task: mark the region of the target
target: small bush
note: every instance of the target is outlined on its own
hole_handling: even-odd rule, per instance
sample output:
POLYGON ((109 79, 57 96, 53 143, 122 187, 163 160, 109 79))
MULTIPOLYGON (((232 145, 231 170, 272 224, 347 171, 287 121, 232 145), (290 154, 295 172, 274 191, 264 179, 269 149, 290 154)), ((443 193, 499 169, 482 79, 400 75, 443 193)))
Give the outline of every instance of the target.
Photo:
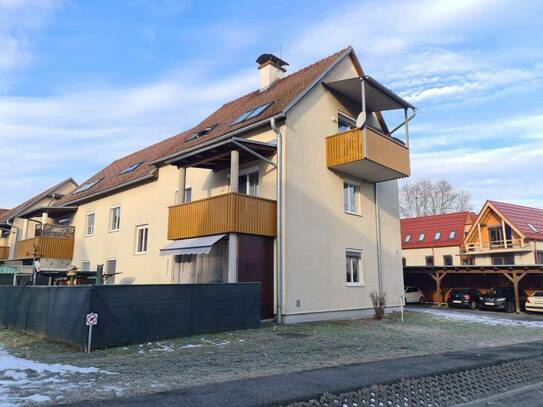
POLYGON ((370 296, 374 310, 374 319, 379 320, 380 320, 384 317, 386 306, 386 294, 383 293, 381 296, 378 292, 375 291, 370 293, 370 296))

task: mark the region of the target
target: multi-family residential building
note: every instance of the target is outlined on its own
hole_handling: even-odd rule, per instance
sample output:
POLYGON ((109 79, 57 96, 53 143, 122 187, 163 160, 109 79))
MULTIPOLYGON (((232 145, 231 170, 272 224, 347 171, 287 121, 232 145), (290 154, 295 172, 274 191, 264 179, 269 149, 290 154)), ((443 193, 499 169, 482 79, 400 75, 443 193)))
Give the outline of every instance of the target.
POLYGON ((61 199, 56 206, 73 210, 69 224, 75 228, 75 245, 72 262, 79 268, 92 269, 103 264, 108 284, 235 282, 260 281, 262 289, 262 315, 288 322, 360 316, 371 312, 370 292, 386 293, 389 305, 398 306, 403 288, 397 179, 410 175, 408 124, 416 113, 413 106, 364 73, 353 50, 349 47, 285 77, 287 63, 274 55, 264 54, 257 59, 260 81, 252 92, 224 105, 191 129, 113 162, 61 199), (388 110, 403 110, 403 119, 396 125, 384 119, 388 110))
POLYGON ((41 267, 45 270, 50 269, 58 270, 67 268, 71 263, 73 255, 74 237, 70 224, 71 218, 77 208, 63 207, 58 207, 58 202, 78 186, 74 179, 70 178, 40 193, 11 209, 2 211, 0 215, 0 261, 7 264, 16 265, 21 271, 31 271, 34 264, 34 259, 40 258, 41 267))
POLYGON ((476 215, 468 211, 461 212, 412 218, 401 219, 402 257, 404 266, 448 266, 466 264, 466 259, 462 251, 464 238, 468 234, 476 215))
POLYGON ((533 208, 488 200, 483 207, 463 243, 464 255, 467 259, 466 264, 481 265, 524 265, 543 264, 543 209, 533 208))

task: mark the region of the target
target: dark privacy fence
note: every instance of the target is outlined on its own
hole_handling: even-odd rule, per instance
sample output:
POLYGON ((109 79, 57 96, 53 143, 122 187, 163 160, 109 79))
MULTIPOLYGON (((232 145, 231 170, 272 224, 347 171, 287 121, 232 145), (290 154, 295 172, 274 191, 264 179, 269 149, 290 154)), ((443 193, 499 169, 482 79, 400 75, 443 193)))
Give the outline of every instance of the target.
POLYGON ((71 344, 81 348, 86 346, 88 331, 85 321, 86 314, 93 312, 98 314, 98 323, 93 330, 92 349, 111 347, 175 337, 237 329, 256 328, 260 326, 260 283, 238 283, 234 284, 135 285, 21 287, 17 286, 0 287, 0 326, 21 330, 71 344))

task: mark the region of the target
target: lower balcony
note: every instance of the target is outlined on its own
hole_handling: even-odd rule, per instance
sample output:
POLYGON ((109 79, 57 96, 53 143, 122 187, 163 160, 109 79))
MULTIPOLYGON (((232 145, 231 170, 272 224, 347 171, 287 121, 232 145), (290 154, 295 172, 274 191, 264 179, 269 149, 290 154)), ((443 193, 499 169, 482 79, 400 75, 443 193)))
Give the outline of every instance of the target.
POLYGON ((15 255, 16 259, 22 259, 35 257, 68 260, 72 260, 74 249, 74 238, 66 237, 42 236, 38 236, 17 242, 15 255))
POLYGON ((11 249, 7 246, 0 246, 0 260, 5 260, 9 258, 9 249, 11 249))
POLYGON ((173 206, 169 208, 168 228, 168 240, 174 240, 229 233, 240 233, 272 237, 276 235, 276 202, 272 200, 236 193, 228 193, 213 197, 173 206))
POLYGON ((368 127, 364 129, 356 129, 326 137, 326 158, 328 168, 372 182, 379 182, 407 177, 410 175, 410 164, 409 149, 400 141, 379 133, 368 127))

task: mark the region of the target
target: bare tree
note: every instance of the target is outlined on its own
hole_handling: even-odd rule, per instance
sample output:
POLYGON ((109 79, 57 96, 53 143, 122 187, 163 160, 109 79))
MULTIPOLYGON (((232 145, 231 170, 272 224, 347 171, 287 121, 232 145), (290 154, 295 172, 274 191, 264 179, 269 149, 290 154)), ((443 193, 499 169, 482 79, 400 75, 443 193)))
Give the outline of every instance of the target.
POLYGON ((428 180, 422 180, 414 183, 406 183, 400 191, 400 211, 401 217, 405 218, 441 214, 469 210, 471 209, 469 192, 462 190, 456 191, 452 185, 446 180, 441 180, 434 183, 428 180))

